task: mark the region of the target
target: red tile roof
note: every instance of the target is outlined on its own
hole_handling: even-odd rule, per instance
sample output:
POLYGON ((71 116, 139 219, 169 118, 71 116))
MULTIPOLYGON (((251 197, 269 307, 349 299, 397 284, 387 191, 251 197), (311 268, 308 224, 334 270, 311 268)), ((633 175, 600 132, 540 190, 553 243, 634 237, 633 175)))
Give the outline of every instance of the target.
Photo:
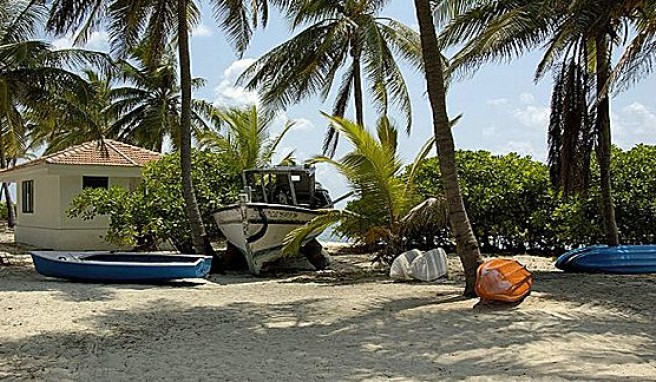
POLYGON ((150 150, 109 139, 104 139, 104 148, 100 141, 89 141, 40 158, 22 163, 12 168, 1 171, 0 172, 6 172, 26 167, 45 163, 50 164, 85 165, 141 167, 151 161, 161 158, 161 154, 150 150))

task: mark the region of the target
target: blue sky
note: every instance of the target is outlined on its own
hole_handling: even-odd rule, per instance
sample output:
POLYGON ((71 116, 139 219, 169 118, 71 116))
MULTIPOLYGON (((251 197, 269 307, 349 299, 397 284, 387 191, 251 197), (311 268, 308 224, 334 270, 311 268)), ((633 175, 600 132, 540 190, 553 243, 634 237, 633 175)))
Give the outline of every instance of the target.
MULTIPOLYGON (((453 83, 447 98, 450 116, 464 115, 454 130, 456 146, 462 149, 483 149, 501 154, 513 151, 544 161, 547 147, 546 132, 550 94, 551 78, 546 76, 537 86, 533 80, 534 70, 539 58, 539 53, 527 55, 506 65, 491 64, 484 67, 471 78, 453 83)), ((227 42, 211 16, 211 9, 203 3, 203 20, 192 36, 192 75, 205 78, 208 84, 196 93, 196 97, 208 99, 222 105, 238 105, 258 101, 258 95, 234 85, 235 79, 256 58, 292 36, 284 20, 274 13, 266 30, 258 30, 248 51, 239 59, 227 42)), ((655 93, 656 77, 652 76, 629 90, 615 97, 612 103, 613 140, 624 149, 639 143, 656 144, 656 104, 655 93)), ((332 101, 330 97, 326 102, 316 99, 309 99, 284 111, 286 117, 298 120, 297 127, 288 134, 282 144, 281 154, 295 148, 298 159, 305 159, 320 152, 325 130, 326 122, 319 112, 332 110, 332 101)), ((413 103, 413 128, 410 136, 401 136, 400 151, 405 161, 411 161, 419 148, 432 134, 430 110, 425 94, 425 84, 421 73, 410 69, 405 71, 413 103)), ((415 28, 416 22, 413 7, 406 1, 394 0, 382 14, 397 19, 415 28)), ((327 168, 319 168, 320 181, 331 190, 335 197, 346 191, 346 186, 340 177, 327 168)), ((89 49, 107 49, 107 35, 100 32, 93 35, 88 45, 89 49)), ((55 45, 63 47, 70 45, 70 39, 63 38, 54 41, 55 45)), ((376 116, 370 108, 367 112, 367 122, 373 122, 376 116)), ((343 152, 349 147, 342 141, 339 152, 343 152)))

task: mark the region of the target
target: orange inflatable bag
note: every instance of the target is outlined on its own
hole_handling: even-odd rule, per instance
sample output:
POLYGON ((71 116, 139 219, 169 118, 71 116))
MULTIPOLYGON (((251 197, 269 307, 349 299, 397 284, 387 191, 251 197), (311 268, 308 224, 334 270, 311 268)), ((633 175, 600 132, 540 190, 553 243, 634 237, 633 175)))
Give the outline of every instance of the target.
POLYGON ((502 259, 493 259, 485 262, 478 267, 475 289, 477 294, 481 299, 486 300, 508 302, 518 302, 525 298, 530 292, 533 281, 533 277, 526 267, 514 260, 502 259))

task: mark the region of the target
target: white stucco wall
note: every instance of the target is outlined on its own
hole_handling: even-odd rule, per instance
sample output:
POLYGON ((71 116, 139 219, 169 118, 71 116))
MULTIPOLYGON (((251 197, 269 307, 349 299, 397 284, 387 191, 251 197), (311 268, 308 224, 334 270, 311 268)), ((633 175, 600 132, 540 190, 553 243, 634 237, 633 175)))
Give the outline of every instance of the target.
POLYGON ((46 249, 65 250, 104 250, 127 249, 114 247, 105 242, 103 238, 108 227, 109 221, 107 217, 98 217, 91 220, 86 220, 66 217, 66 211, 74 197, 82 191, 82 182, 83 176, 104 176, 109 178, 109 186, 118 186, 133 189, 141 178, 141 169, 136 167, 55 165, 43 164, 12 175, 12 179, 17 185, 17 223, 15 229, 15 238, 16 242, 27 244, 46 249), (22 213, 22 198, 21 182, 27 180, 34 180, 34 213, 22 213))

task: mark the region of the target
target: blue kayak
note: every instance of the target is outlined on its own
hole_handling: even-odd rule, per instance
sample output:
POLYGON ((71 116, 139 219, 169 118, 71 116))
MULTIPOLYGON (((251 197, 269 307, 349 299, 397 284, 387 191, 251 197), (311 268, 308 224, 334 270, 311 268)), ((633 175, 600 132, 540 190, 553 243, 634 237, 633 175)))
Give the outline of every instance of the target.
POLYGON ((159 282, 187 278, 201 278, 207 276, 211 267, 212 257, 195 255, 176 255, 137 253, 84 252, 48 251, 33 251, 31 254, 36 271, 44 276, 91 282, 159 282))
POLYGON ((555 266, 563 271, 574 272, 591 272, 606 273, 629 274, 637 274, 656 273, 656 245, 624 245, 613 247, 602 245, 596 245, 570 251, 560 256, 556 261, 555 266))

